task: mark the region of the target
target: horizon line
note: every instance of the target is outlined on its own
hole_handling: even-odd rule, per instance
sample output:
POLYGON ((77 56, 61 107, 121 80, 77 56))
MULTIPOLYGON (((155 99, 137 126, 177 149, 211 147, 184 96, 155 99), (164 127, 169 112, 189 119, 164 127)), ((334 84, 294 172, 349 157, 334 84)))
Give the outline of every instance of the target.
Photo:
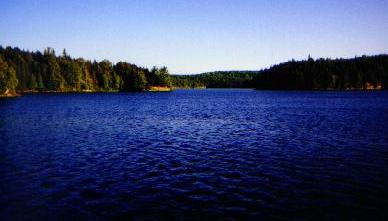
MULTIPOLYGON (((296 60, 295 58, 290 58, 286 61, 271 64, 271 65, 257 69, 216 69, 209 71, 199 72, 193 73, 195 72, 185 73, 169 73, 172 75, 197 75, 209 73, 220 72, 259 72, 270 68, 274 66, 293 61, 297 62, 301 61, 305 61, 311 58, 314 60, 326 59, 335 60, 359 58, 366 56, 368 57, 388 55, 388 52, 382 52, 384 53, 366 54, 358 55, 343 57, 334 57, 330 56, 326 57, 313 57, 309 53, 305 59, 300 59, 296 60)), ((91 62, 101 62, 105 60, 109 61, 113 64, 118 64, 116 63, 123 62, 133 64, 140 67, 150 69, 153 67, 169 67, 166 65, 152 65, 152 67, 147 67, 134 62, 123 60, 118 61, 114 62, 108 58, 100 59, 93 59, 82 57, 73 57, 69 54, 67 54, 70 58, 75 60, 80 59, 91 62)), ((55 56, 60 57, 62 54, 57 54, 57 50, 50 46, 45 47, 41 50, 38 49, 32 50, 24 48, 20 48, 19 46, 4 46, 0 44, 1 48, 5 49, 9 47, 14 49, 17 48, 24 52, 41 53, 43 54, 45 49, 51 48, 55 51, 55 56)), ((62 51, 64 50, 67 52, 67 48, 63 48, 62 51)))

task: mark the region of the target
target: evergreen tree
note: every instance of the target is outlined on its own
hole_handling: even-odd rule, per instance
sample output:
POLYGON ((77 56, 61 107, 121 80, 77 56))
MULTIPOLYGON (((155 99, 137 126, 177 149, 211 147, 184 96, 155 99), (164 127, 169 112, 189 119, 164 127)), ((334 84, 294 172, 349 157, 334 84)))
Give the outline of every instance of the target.
POLYGON ((61 56, 56 56, 53 48, 46 48, 43 53, 24 51, 17 48, 8 47, 4 48, 0 46, 0 56, 2 60, 2 92, 9 91, 36 89, 58 91, 78 91, 85 90, 108 91, 112 90, 135 91, 144 90, 152 86, 179 87, 252 87, 259 89, 285 90, 336 89, 360 89, 370 87, 388 89, 388 55, 355 57, 351 59, 314 59, 309 56, 307 60, 285 62, 260 71, 239 71, 213 72, 196 75, 180 75, 170 76, 166 67, 158 68, 154 67, 150 70, 125 62, 119 62, 115 65, 106 60, 99 62, 92 62, 81 58, 73 60, 64 49, 61 56))
POLYGON ((38 87, 35 75, 33 74, 31 74, 31 77, 28 83, 29 87, 29 89, 36 89, 38 87))
POLYGON ((163 67, 159 69, 155 69, 156 75, 156 79, 155 84, 159 86, 171 87, 171 83, 170 78, 167 67, 163 67))
POLYGON ((39 73, 37 76, 37 87, 36 88, 40 89, 44 89, 45 87, 43 82, 42 75, 39 73))
POLYGON ((10 66, 0 58, 0 94, 11 94, 15 93, 15 92, 18 82, 14 68, 10 66))

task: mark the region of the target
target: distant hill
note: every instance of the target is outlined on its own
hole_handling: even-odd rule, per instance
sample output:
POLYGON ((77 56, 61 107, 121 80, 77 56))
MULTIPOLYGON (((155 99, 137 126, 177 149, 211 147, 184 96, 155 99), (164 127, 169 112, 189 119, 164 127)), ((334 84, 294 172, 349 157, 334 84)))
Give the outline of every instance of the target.
POLYGON ((70 57, 65 50, 58 57, 52 48, 48 48, 42 52, 31 52, 9 47, 4 48, 0 45, 0 96, 13 96, 16 92, 37 91, 54 91, 58 92, 81 91, 126 91, 161 90, 161 88, 196 88, 200 87, 213 88, 251 88, 271 90, 341 90, 364 89, 388 89, 388 55, 365 56, 348 59, 321 59, 315 60, 310 57, 306 60, 285 62, 260 71, 223 71, 211 72, 194 75, 169 75, 166 67, 149 69, 125 62, 119 62, 114 64, 107 60, 98 62, 85 60, 81 58, 75 59, 70 57))
POLYGON ((194 75, 171 75, 172 86, 186 88, 204 87, 211 88, 252 88, 270 90, 342 90, 365 89, 388 89, 388 55, 377 55, 375 56, 365 56, 348 59, 319 59, 315 60, 311 58, 300 61, 291 61, 272 66, 272 67, 258 71, 224 71, 212 72, 194 75))
POLYGON ((313 60, 312 58, 302 61, 291 61, 273 66, 271 68, 263 70, 259 74, 255 76, 254 81, 255 88, 259 89, 282 90, 340 90, 363 89, 388 89, 388 55, 378 55, 376 56, 365 56, 348 59, 323 59, 313 60))
POLYGON ((171 80, 174 87, 183 88, 194 88, 198 87, 217 88, 254 88, 253 80, 256 75, 261 72, 257 71, 218 71, 216 72, 209 72, 200 74, 192 75, 172 75, 171 80))

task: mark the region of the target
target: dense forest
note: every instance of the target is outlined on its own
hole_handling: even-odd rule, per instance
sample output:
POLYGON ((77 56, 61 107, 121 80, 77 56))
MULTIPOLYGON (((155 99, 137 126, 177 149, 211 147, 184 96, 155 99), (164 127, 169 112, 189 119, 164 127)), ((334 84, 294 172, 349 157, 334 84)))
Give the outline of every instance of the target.
POLYGON ((56 91, 60 92, 83 91, 144 91, 154 86, 171 88, 170 76, 166 67, 149 69, 136 66, 136 65, 124 62, 119 62, 113 65, 109 60, 104 60, 100 62, 85 60, 81 58, 75 59, 70 57, 64 49, 60 56, 56 56, 55 51, 51 48, 45 49, 43 53, 39 52, 31 52, 9 47, 4 48, 0 46, 0 94, 10 94, 18 91, 22 92, 29 91, 56 91))
POLYGON ((183 88, 196 88, 200 87, 213 88, 254 88, 253 80, 255 76, 260 72, 258 71, 219 71, 217 72, 213 72, 205 73, 194 75, 172 75, 171 80, 174 87, 183 88))
POLYGON ((4 48, 0 46, 0 95, 11 94, 18 92, 38 91, 45 92, 51 91, 64 92, 93 91, 142 91, 154 88, 196 88, 200 87, 213 88, 250 88, 274 90, 336 90, 359 89, 388 89, 388 55, 368 56, 357 57, 352 59, 321 59, 315 60, 310 57, 306 60, 285 62, 260 71, 236 71, 212 72, 194 75, 169 75, 166 67, 159 68, 153 67, 151 70, 125 62, 119 62, 114 64, 107 60, 99 61, 91 61, 80 58, 76 59, 72 58, 63 50, 62 54, 57 56, 52 48, 48 48, 41 52, 31 52, 9 47, 4 48))
POLYGON ((257 89, 282 90, 338 90, 361 89, 388 89, 388 55, 379 55, 377 56, 364 56, 351 59, 321 59, 315 60, 310 57, 306 60, 302 61, 291 61, 274 66, 268 69, 262 70, 254 79, 254 84, 257 89))
POLYGON ((216 88, 252 88, 272 90, 340 90, 363 89, 388 89, 388 55, 379 55, 377 56, 364 56, 351 59, 321 59, 315 60, 310 57, 306 60, 302 61, 291 61, 279 64, 260 71, 231 71, 206 73, 195 75, 173 75, 171 79, 174 87, 191 88, 199 87, 216 88))

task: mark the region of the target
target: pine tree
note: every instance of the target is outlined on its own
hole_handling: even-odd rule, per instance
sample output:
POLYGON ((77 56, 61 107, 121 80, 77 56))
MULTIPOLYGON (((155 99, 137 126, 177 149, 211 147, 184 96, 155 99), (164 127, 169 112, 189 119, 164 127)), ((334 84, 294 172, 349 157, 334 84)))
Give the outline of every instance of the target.
POLYGON ((13 94, 17 91, 15 91, 18 84, 18 81, 16 75, 15 69, 11 66, 10 66, 4 61, 3 61, 0 56, 0 94, 13 94))
POLYGON ((31 77, 29 83, 28 81, 29 89, 36 89, 38 87, 37 84, 36 78, 34 74, 31 74, 31 77))

